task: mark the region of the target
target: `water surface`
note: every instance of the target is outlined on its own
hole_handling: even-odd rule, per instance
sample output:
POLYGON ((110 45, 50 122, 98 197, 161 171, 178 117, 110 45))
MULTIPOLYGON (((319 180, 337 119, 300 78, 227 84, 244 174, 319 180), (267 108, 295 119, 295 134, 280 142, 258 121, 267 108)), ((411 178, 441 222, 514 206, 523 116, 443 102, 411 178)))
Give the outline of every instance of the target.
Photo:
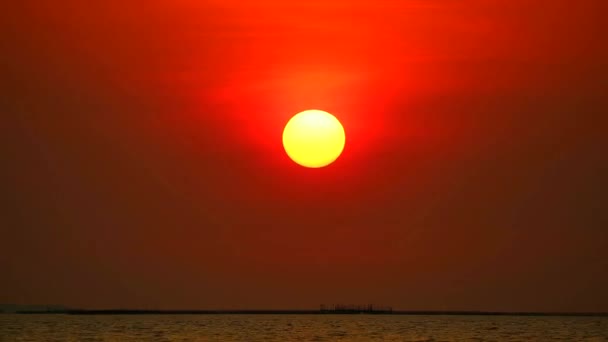
POLYGON ((482 341, 608 341, 608 317, 529 317, 507 316, 418 316, 396 315, 114 315, 87 316, 67 315, 26 315, 0 314, 0 341, 293 341, 482 341))

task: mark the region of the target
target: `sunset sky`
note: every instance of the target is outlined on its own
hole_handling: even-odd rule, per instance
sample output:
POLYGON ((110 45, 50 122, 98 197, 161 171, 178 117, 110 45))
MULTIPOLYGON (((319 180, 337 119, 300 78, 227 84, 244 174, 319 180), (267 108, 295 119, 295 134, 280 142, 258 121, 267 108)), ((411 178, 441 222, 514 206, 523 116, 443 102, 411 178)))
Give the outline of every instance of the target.
POLYGON ((0 4, 0 154, 0 303, 57 304, 88 308, 229 309, 315 309, 322 303, 371 303, 409 310, 608 311, 608 4, 606 0, 296 0, 156 0, 140 1, 26 0, 0 4), (302 168, 288 158, 281 143, 282 128, 293 115, 305 109, 324 109, 340 119, 348 137, 343 155, 332 165, 319 169, 302 168))

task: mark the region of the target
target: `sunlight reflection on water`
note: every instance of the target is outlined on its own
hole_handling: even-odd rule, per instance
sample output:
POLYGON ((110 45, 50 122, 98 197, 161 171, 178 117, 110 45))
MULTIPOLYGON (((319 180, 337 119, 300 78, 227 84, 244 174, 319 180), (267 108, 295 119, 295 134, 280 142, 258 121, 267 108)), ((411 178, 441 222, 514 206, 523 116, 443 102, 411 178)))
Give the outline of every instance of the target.
POLYGON ((499 317, 483 316, 408 316, 386 315, 146 315, 102 316, 40 315, 21 315, 5 314, 0 316, 0 341, 224 341, 365 341, 372 340, 395 341, 444 341, 465 340, 488 341, 549 341, 556 340, 579 341, 608 341, 608 317, 525 317, 503 316, 499 317))

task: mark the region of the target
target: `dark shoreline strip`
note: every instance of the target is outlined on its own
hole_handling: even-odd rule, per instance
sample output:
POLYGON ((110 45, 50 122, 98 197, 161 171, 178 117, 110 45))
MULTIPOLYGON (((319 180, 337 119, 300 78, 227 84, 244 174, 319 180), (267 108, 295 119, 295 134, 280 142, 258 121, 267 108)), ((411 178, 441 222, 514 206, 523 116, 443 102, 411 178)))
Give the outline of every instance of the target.
POLYGON ((57 314, 80 315, 229 315, 227 314, 236 315, 356 315, 360 314, 373 315, 442 315, 465 316, 579 316, 608 317, 608 312, 499 312, 477 311, 370 311, 331 311, 309 310, 135 310, 111 309, 109 310, 77 310, 55 311, 43 312, 45 311, 21 311, 15 313, 22 314, 57 314))

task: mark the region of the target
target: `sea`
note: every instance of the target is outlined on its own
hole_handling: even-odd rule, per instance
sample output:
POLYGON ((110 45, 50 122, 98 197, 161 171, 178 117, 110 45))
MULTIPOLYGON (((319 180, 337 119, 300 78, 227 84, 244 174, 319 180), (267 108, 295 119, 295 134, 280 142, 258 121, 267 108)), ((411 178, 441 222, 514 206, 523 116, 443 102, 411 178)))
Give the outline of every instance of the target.
POLYGON ((608 317, 524 316, 390 315, 245 315, 88 315, 37 314, 0 314, 0 341, 201 341, 419 341, 608 341, 608 317))

